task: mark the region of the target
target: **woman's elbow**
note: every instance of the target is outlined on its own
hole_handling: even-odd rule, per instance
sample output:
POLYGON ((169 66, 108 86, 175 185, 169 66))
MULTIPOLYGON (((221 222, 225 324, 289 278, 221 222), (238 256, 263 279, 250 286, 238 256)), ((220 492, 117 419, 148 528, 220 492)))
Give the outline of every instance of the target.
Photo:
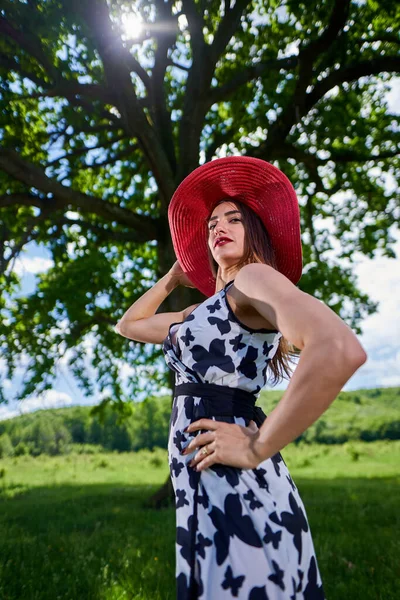
POLYGON ((348 355, 348 359, 350 363, 354 368, 355 371, 362 366, 367 360, 368 356, 362 345, 358 343, 358 344, 351 348, 348 355))
POLYGON ((342 339, 339 343, 340 351, 338 347, 338 352, 341 356, 341 362, 345 371, 350 371, 351 374, 358 370, 367 360, 368 357, 366 352, 356 337, 353 334, 352 338, 342 339))
POLYGON ((123 334, 121 330, 121 321, 118 321, 114 327, 114 332, 120 335, 124 335, 123 334))
POLYGON ((343 334, 336 332, 324 338, 324 343, 320 346, 321 352, 321 356, 324 355, 329 358, 329 363, 332 370, 346 379, 352 376, 352 374, 366 362, 367 358, 367 354, 355 335, 351 332, 346 332, 343 334), (325 347, 325 351, 321 350, 325 347))

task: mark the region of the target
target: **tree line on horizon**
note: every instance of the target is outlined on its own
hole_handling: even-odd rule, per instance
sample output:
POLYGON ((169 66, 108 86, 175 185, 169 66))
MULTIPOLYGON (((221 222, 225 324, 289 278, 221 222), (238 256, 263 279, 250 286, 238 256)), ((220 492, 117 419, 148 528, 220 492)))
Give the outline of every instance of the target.
MULTIPOLYGON (((107 451, 126 452, 133 452, 145 449, 166 448, 170 415, 170 400, 168 396, 150 398, 142 402, 132 403, 130 416, 121 419, 110 406, 100 418, 92 407, 80 406, 56 409, 49 409, 23 415, 0 423, 0 458, 25 455, 37 456, 43 454, 55 456, 77 451, 82 453, 107 451)), ((400 439, 400 388, 384 388, 369 390, 359 390, 355 392, 341 392, 336 400, 323 416, 296 440, 296 442, 334 444, 344 443, 351 440, 360 440, 367 441, 400 439)), ((268 391, 261 394, 259 404, 268 415, 282 396, 283 391, 268 391)))

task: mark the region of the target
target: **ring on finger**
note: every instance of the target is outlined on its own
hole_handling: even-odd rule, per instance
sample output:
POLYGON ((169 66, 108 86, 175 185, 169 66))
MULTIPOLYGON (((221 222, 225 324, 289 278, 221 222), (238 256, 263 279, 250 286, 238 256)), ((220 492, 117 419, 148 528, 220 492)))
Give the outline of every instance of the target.
POLYGON ((208 455, 208 451, 207 446, 204 446, 201 453, 204 455, 208 455))

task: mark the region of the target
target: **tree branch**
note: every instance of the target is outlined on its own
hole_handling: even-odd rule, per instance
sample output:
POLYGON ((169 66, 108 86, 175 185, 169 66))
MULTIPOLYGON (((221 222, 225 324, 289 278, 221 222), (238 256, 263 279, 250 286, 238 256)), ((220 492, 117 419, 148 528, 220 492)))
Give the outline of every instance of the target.
POLYGON ((58 75, 58 71, 48 58, 43 49, 39 39, 30 34, 29 35, 18 30, 6 19, 0 16, 0 33, 9 38, 17 45, 25 49, 29 54, 35 58, 50 75, 53 79, 57 79, 58 75))
MULTIPOLYGON (((120 39, 115 38, 106 5, 103 0, 73 0, 77 10, 89 24, 89 32, 95 37, 109 82, 109 88, 96 84, 82 84, 65 80, 43 51, 40 40, 31 35, 27 36, 18 30, 4 18, 0 16, 0 33, 2 32, 38 60, 53 81, 54 86, 41 94, 30 96, 64 96, 72 103, 84 107, 90 114, 93 105, 85 101, 84 95, 97 99, 106 104, 116 104, 122 118, 120 124, 130 136, 137 138, 149 161, 162 193, 169 200, 175 187, 172 172, 161 143, 147 119, 133 88, 130 77, 131 70, 138 67, 138 63, 123 46, 120 39)), ((149 75, 139 66, 145 75, 146 83, 149 84, 149 75)), ((113 120, 111 114, 108 119, 113 120)))
MULTIPOLYGON (((79 133, 87 133, 91 135, 101 132, 111 133, 122 132, 124 131, 122 126, 119 123, 119 126, 113 124, 107 123, 102 123, 97 125, 93 125, 89 123, 83 123, 79 125, 79 133)), ((58 129, 49 133, 48 136, 50 139, 50 143, 53 144, 61 138, 65 140, 69 140, 78 134, 77 133, 68 121, 62 129, 58 129), (67 131, 71 126, 73 130, 72 133, 67 133, 67 131)), ((125 133, 123 138, 119 137, 111 141, 118 141, 127 137, 125 133)))
POLYGON ((320 164, 324 164, 330 161, 338 162, 342 163, 351 162, 359 162, 380 161, 389 159, 400 155, 400 149, 396 150, 382 152, 378 155, 369 154, 367 153, 363 154, 358 152, 341 150, 341 151, 330 149, 331 157, 328 159, 319 159, 320 164))
MULTIPOLYGON (((25 245, 38 237, 41 232, 38 230, 34 232, 35 227, 47 217, 46 212, 42 212, 39 216, 30 216, 26 221, 21 239, 17 242, 15 239, 15 245, 11 248, 11 252, 7 259, 4 256, 4 249, 5 245, 4 242, 10 240, 8 239, 5 232, 0 239, 0 244, 2 251, 0 255, 0 274, 5 274, 9 264, 14 263, 25 245)), ((13 265, 10 270, 13 271, 13 265)), ((0 201, 1 203, 1 196, 0 201)))
POLYGON ((328 50, 343 29, 347 18, 350 0, 336 0, 327 26, 318 39, 311 41, 306 47, 299 50, 298 61, 299 59, 299 71, 297 81, 293 95, 288 100, 286 106, 278 118, 272 125, 268 133, 268 137, 265 143, 265 149, 271 149, 280 142, 286 138, 294 124, 307 112, 304 107, 308 88, 314 78, 313 65, 320 54, 328 50))
POLYGON ((315 57, 329 49, 338 36, 342 31, 346 23, 349 11, 350 4, 350 0, 335 0, 335 4, 331 13, 328 25, 318 38, 308 43, 307 46, 299 50, 299 57, 301 61, 304 58, 315 57))
POLYGON ((67 208, 74 207, 83 212, 94 213, 108 221, 114 221, 135 229, 143 241, 157 238, 157 225, 153 218, 143 215, 136 214, 130 210, 74 190, 61 184, 57 181, 47 177, 42 169, 22 158, 13 150, 0 150, 0 167, 12 177, 47 194, 52 194, 55 198, 58 205, 67 208))
POLYGON ((60 229, 64 226, 79 226, 81 230, 85 231, 86 237, 89 234, 95 234, 97 242, 125 242, 134 242, 142 243, 143 239, 135 230, 125 231, 117 231, 105 228, 92 222, 85 221, 81 219, 69 219, 62 214, 57 218, 56 214, 52 218, 50 213, 56 213, 58 206, 48 203, 35 196, 27 194, 25 195, 15 194, 11 195, 0 196, 0 207, 14 206, 17 204, 30 206, 35 205, 41 209, 41 213, 37 216, 31 216, 26 220, 22 237, 11 249, 9 256, 5 260, 4 253, 4 242, 8 240, 7 231, 3 229, 3 233, 0 238, 0 247, 2 251, 0 254, 0 274, 5 274, 9 265, 14 262, 19 255, 26 244, 38 238, 41 232, 38 226, 47 218, 51 217, 52 225, 56 227, 56 232, 47 234, 48 239, 54 238, 59 240, 60 234, 60 229))
POLYGON ((221 21, 210 48, 209 59, 212 64, 212 71, 214 71, 217 62, 222 54, 225 50, 230 40, 239 27, 241 17, 246 8, 251 4, 251 0, 236 0, 236 1, 233 7, 226 10, 228 5, 225 3, 225 13, 221 21))
POLYGON ((330 90, 341 83, 353 81, 365 76, 377 75, 383 72, 400 72, 400 56, 385 56, 369 60, 364 61, 346 66, 333 72, 315 85, 312 91, 306 97, 303 114, 307 112, 330 90))
POLYGON ((247 68, 234 74, 230 80, 221 86, 211 89, 209 96, 208 106, 211 107, 215 103, 221 102, 225 100, 240 87, 246 83, 261 76, 267 72, 279 70, 283 69, 288 70, 294 69, 298 64, 298 56, 292 56, 285 58, 260 62, 253 64, 247 68))
POLYGON ((187 18, 190 35, 192 62, 186 82, 186 86, 182 109, 182 115, 179 127, 179 154, 177 184, 194 168, 198 165, 200 137, 206 112, 205 100, 206 92, 210 88, 211 79, 206 65, 209 48, 205 42, 203 33, 204 23, 203 13, 199 14, 198 7, 193 0, 182 0, 183 11, 187 18))
MULTIPOLYGON (((337 150, 330 148, 330 158, 320 158, 314 154, 307 152, 302 148, 288 143, 283 143, 275 148, 268 157, 271 160, 292 158, 299 162, 304 164, 313 175, 315 183, 322 182, 317 170, 318 166, 323 166, 330 162, 340 163, 355 162, 365 162, 386 160, 400 155, 400 149, 384 151, 377 155, 358 152, 351 150, 337 150)), ((261 146, 251 154, 256 157, 263 158, 264 156, 260 150, 261 146)), ((331 190, 327 190, 323 186, 316 191, 321 191, 327 194, 331 194, 331 190)))
POLYGON ((131 82, 130 69, 130 55, 123 46, 120 39, 114 33, 107 5, 105 0, 73 0, 68 2, 68 6, 72 6, 76 13, 82 17, 87 26, 87 34, 94 40, 103 63, 105 74, 109 88, 114 93, 114 103, 121 115, 121 119, 125 129, 131 136, 136 137, 143 151, 149 162, 150 167, 157 181, 165 211, 175 188, 175 183, 172 169, 159 137, 149 121, 139 102, 131 82))
POLYGON ((105 86, 98 84, 82 84, 76 81, 66 81, 64 80, 54 87, 53 88, 49 87, 40 92, 36 92, 25 96, 17 96, 21 99, 26 99, 48 97, 63 97, 67 98, 71 97, 75 97, 79 95, 89 97, 87 98, 98 100, 105 104, 114 104, 114 96, 105 86))
POLYGON ((94 162, 91 164, 85 164, 85 169, 94 169, 101 168, 108 165, 115 165, 116 162, 129 156, 131 156, 132 152, 138 149, 138 146, 132 146, 118 152, 111 157, 99 162, 94 162))
POLYGON ((364 38, 360 38, 354 41, 360 45, 366 43, 371 44, 377 42, 383 42, 398 45, 400 44, 400 38, 394 34, 387 33, 381 32, 373 36, 364 38))
POLYGON ((317 246, 317 237, 315 231, 313 219, 314 217, 314 208, 312 200, 312 196, 309 195, 307 198, 305 215, 308 228, 310 235, 310 239, 312 248, 314 249, 316 260, 319 264, 321 261, 320 253, 317 246))
POLYGON ((10 57, 3 53, 0 53, 0 65, 9 71, 12 70, 18 73, 24 78, 28 78, 39 86, 44 90, 24 96, 18 93, 17 98, 21 100, 28 99, 35 99, 43 97, 53 97, 62 96, 67 98, 72 96, 81 95, 93 99, 97 99, 106 104, 113 104, 113 95, 109 92, 105 86, 98 84, 82 84, 77 81, 66 80, 57 74, 57 78, 58 84, 51 88, 46 81, 30 71, 25 70, 15 59, 10 57))
MULTIPOLYGON (((315 155, 307 152, 302 148, 287 143, 283 143, 274 149, 269 157, 269 160, 293 158, 298 162, 303 164, 310 173, 312 181, 315 183, 316 187, 315 191, 329 195, 331 195, 331 190, 325 188, 323 181, 318 171, 318 166, 325 164, 315 155)), ((260 157, 261 159, 260 153, 256 152, 254 157, 260 157)))
POLYGON ((229 8, 229 3, 225 3, 225 13, 216 32, 213 43, 209 46, 205 43, 203 35, 204 20, 198 13, 193 0, 183 0, 183 8, 187 17, 190 29, 193 60, 186 84, 186 90, 180 127, 179 143, 180 153, 178 181, 182 180, 198 163, 199 148, 201 132, 203 128, 205 116, 210 105, 210 93, 211 83, 217 62, 237 28, 242 14, 246 7, 250 4, 252 0, 236 0, 233 8, 229 8))
POLYGON ((41 78, 37 75, 33 73, 22 68, 22 66, 16 61, 14 57, 12 58, 3 53, 0 53, 0 67, 2 67, 7 71, 13 71, 20 74, 24 78, 29 79, 37 85, 42 87, 46 87, 46 82, 41 78))
POLYGON ((50 212, 62 208, 64 204, 58 203, 56 199, 44 199, 37 195, 29 193, 15 193, 13 194, 8 194, 0 195, 0 208, 14 206, 34 206, 41 209, 41 211, 46 211, 50 212))
POLYGON ((232 139, 232 135, 234 128, 235 130, 235 125, 230 126, 232 127, 227 127, 226 130, 222 130, 218 129, 213 132, 213 138, 210 144, 206 148, 205 153, 207 162, 211 160, 214 156, 216 151, 225 143, 229 143, 232 139))
MULTIPOLYGON (((69 153, 65 153, 64 155, 50 161, 46 163, 46 168, 54 165, 62 161, 60 160, 73 158, 81 155, 86 154, 91 151, 96 150, 103 149, 121 140, 125 139, 125 135, 117 138, 112 139, 108 140, 101 144, 97 146, 93 147, 85 147, 79 148, 69 153)), ((120 152, 120 156, 126 156, 132 153, 137 147, 132 146, 127 148, 120 152)), ((94 163, 98 166, 101 166, 103 164, 108 164, 108 160, 101 163, 94 163)), ((85 168, 90 168, 94 165, 85 164, 85 168)), ((112 159, 117 161, 117 158, 112 159)))
MULTIPOLYGON (((58 87, 51 89, 48 88, 48 83, 37 75, 22 68, 20 64, 14 59, 2 53, 0 56, 0 67, 2 66, 9 71, 12 70, 19 74, 24 78, 28 78, 39 86, 43 88, 43 92, 39 92, 27 95, 15 94, 15 99, 18 100, 32 99, 44 97, 52 97, 60 95, 64 95, 72 104, 83 107, 90 113, 92 110, 92 104, 77 96, 80 94, 97 99, 104 103, 108 103, 113 104, 113 98, 104 87, 96 84, 79 84, 79 82, 75 82, 64 80, 60 75, 57 80, 59 83, 58 87), (95 90, 101 92, 100 96, 93 93, 95 90)), ((110 113, 104 111, 103 116, 114 122, 118 121, 116 117, 110 113)))
POLYGON ((182 70, 188 73, 189 71, 190 73, 190 67, 185 66, 177 63, 173 61, 173 60, 169 58, 168 61, 167 66, 171 66, 178 69, 182 70))
POLYGON ((187 18, 191 39, 192 51, 193 55, 204 50, 205 44, 203 33, 204 23, 203 14, 199 14, 195 2, 192 0, 182 0, 182 4, 183 12, 187 18))
POLYGON ((157 128, 158 134, 168 155, 168 159, 174 173, 176 172, 176 157, 175 148, 171 118, 171 113, 168 108, 164 82, 166 70, 170 62, 168 52, 175 42, 176 37, 176 33, 172 27, 168 27, 168 23, 174 22, 177 30, 176 17, 171 14, 171 5, 161 0, 157 0, 156 3, 158 20, 165 25, 163 29, 157 36, 157 46, 152 73, 151 99, 150 104, 153 109, 155 124, 157 128))
POLYGON ((68 344, 69 347, 76 345, 84 333, 92 330, 93 326, 99 323, 104 323, 111 326, 115 326, 115 319, 108 315, 105 311, 98 308, 90 319, 85 320, 81 320, 74 323, 70 323, 70 332, 68 336, 69 343, 68 344))
POLYGON ((142 243, 143 241, 136 231, 132 230, 128 231, 117 231, 106 228, 96 224, 79 219, 70 219, 63 217, 56 221, 57 225, 61 226, 65 225, 69 227, 73 225, 78 226, 87 233, 91 233, 95 234, 98 241, 103 242, 114 242, 118 241, 123 242, 135 242, 142 243))

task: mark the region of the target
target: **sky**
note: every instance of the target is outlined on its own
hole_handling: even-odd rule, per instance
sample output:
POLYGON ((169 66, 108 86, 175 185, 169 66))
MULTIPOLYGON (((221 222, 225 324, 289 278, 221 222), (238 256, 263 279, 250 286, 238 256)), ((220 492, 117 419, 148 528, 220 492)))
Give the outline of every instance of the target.
MULTIPOLYGON (((379 254, 372 260, 360 255, 354 256, 355 262, 354 271, 358 279, 359 288, 370 296, 371 300, 379 302, 378 311, 364 320, 361 326, 363 332, 359 339, 368 355, 368 360, 353 376, 342 389, 351 390, 366 388, 400 386, 400 263, 400 234, 397 235, 394 249, 397 259, 390 259, 379 254)), ((53 389, 18 403, 11 401, 6 405, 0 405, 0 420, 5 419, 38 409, 62 407, 78 404, 94 405, 102 399, 98 393, 93 398, 86 398, 79 389, 73 377, 61 360, 58 365, 58 373, 53 389)), ((22 278, 21 294, 31 294, 35 288, 36 275, 47 270, 52 264, 51 254, 33 242, 26 246, 24 251, 15 263, 15 270, 22 278)), ((16 370, 13 380, 4 379, 4 362, 0 359, 0 372, 7 397, 12 398, 19 386, 25 370, 26 360, 23 356, 21 364, 16 370)), ((388 97, 389 107, 394 112, 398 112, 400 105, 400 79, 397 79, 388 97)), ((120 367, 129 375, 130 365, 126 364, 120 367)), ((273 389, 284 389, 289 385, 285 382, 273 389)), ((90 341, 87 350, 90 352, 90 341)))

